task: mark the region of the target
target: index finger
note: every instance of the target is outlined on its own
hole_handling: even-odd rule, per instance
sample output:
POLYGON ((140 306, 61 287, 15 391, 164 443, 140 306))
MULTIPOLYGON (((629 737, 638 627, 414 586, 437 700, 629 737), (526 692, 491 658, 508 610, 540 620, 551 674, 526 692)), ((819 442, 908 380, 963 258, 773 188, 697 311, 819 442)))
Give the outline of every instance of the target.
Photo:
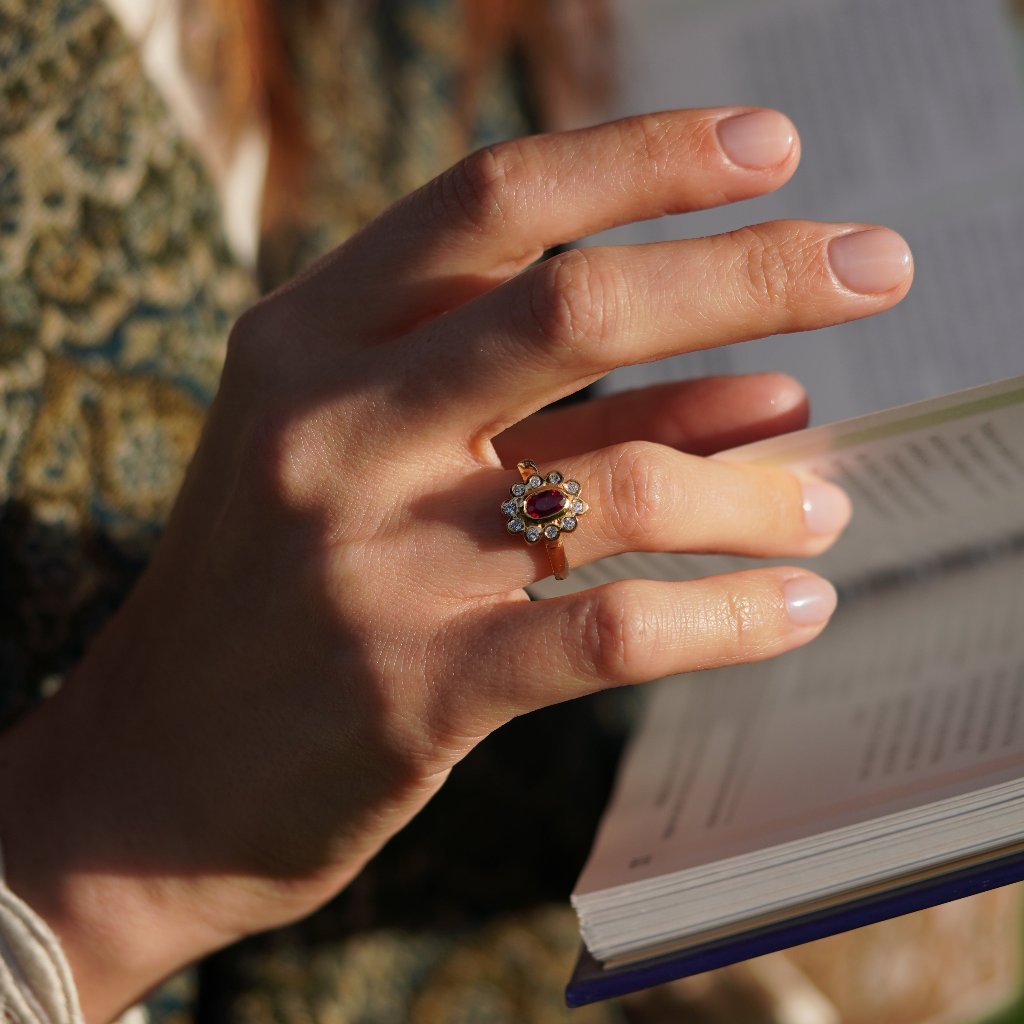
POLYGON ((478 151, 392 207, 310 271, 303 284, 320 310, 360 332, 383 337, 458 305, 505 280, 540 257, 545 250, 620 224, 725 204, 773 191, 789 179, 799 162, 799 143, 793 123, 776 111, 745 107, 722 107, 646 114, 569 132, 539 135, 497 144, 478 151))

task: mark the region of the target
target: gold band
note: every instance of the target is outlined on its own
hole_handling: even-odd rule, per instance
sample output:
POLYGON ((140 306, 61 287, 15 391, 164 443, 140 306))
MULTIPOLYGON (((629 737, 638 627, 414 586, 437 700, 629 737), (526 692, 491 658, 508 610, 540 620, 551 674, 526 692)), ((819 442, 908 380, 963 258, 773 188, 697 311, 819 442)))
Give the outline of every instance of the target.
POLYGON ((556 579, 563 580, 567 578, 570 570, 568 561, 561 538, 554 541, 545 541, 545 545, 551 570, 556 579))

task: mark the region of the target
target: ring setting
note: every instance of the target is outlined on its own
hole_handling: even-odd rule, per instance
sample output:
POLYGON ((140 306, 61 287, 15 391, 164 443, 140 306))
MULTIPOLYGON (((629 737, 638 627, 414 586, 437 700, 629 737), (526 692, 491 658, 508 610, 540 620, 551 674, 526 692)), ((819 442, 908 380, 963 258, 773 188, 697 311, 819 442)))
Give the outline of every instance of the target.
POLYGON ((512 485, 509 498, 502 503, 501 512, 507 518, 506 527, 509 533, 523 536, 527 543, 533 545, 543 540, 548 551, 553 573, 559 580, 567 577, 569 569, 562 545, 562 535, 573 532, 579 526, 579 517, 587 512, 589 507, 581 495, 581 484, 560 470, 553 470, 543 475, 535 462, 524 459, 517 464, 522 480, 512 485))

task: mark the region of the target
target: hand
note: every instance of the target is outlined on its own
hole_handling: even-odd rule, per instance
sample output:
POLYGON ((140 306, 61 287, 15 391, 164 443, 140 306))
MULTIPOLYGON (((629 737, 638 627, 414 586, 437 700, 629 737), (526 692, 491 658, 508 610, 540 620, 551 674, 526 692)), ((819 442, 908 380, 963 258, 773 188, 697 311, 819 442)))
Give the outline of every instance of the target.
POLYGON ((714 238, 569 252, 533 266, 544 249, 619 223, 749 198, 782 185, 799 160, 795 132, 780 114, 713 108, 640 117, 582 131, 520 140, 480 152, 392 208, 357 236, 242 317, 232 333, 222 384, 168 527, 145 577, 60 694, 3 738, 0 813, 11 882, 63 939, 91 1019, 107 1017, 179 965, 240 936, 305 915, 336 892, 425 804, 463 754, 510 717, 595 690, 780 653, 816 637, 833 608, 829 586, 800 568, 764 569, 682 583, 627 581, 544 602, 529 602, 522 587, 549 574, 544 552, 507 535, 499 511, 522 457, 573 473, 592 508, 566 544, 574 565, 626 550, 718 551, 777 557, 812 555, 830 545, 849 514, 845 497, 828 483, 802 482, 788 472, 708 461, 693 454, 802 424, 806 403, 796 383, 774 375, 670 385, 535 415, 535 411, 622 365, 780 332, 814 328, 878 312, 898 302, 910 285, 910 256, 898 235, 856 224, 768 223, 714 238))

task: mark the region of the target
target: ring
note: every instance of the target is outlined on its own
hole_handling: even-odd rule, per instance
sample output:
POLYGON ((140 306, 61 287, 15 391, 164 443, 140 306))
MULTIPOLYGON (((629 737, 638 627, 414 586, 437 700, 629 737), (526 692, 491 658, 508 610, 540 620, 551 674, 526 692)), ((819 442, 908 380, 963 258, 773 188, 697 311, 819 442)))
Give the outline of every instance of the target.
POLYGON ((523 480, 510 488, 511 497, 501 505, 501 513, 507 517, 506 529, 513 535, 522 535, 528 544, 535 544, 544 539, 552 572, 557 580, 567 579, 570 567, 562 543, 562 535, 574 531, 578 525, 578 517, 586 513, 590 506, 580 497, 581 484, 558 470, 542 475, 536 463, 530 460, 523 460, 516 464, 523 480))

